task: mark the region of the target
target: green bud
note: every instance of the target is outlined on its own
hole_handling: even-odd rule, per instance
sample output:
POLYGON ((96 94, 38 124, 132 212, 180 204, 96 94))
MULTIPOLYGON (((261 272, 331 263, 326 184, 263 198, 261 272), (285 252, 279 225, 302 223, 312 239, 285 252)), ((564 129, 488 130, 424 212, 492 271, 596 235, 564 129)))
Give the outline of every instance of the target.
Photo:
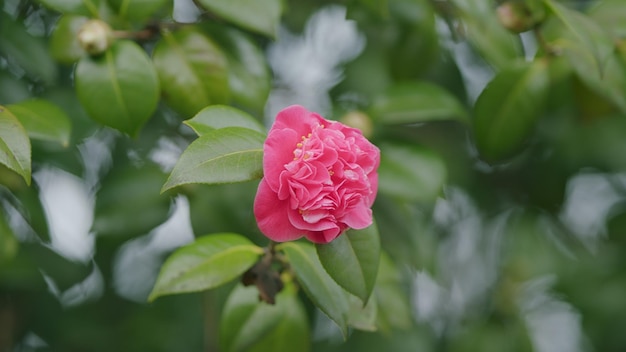
POLYGON ((346 114, 340 118, 340 122, 341 122, 350 127, 356 128, 360 130, 367 139, 372 135, 373 131, 373 125, 370 117, 366 114, 360 111, 351 111, 346 114))
POLYGON ((113 33, 111 28, 105 21, 95 19, 87 21, 78 32, 78 41, 80 45, 89 55, 94 56, 102 54, 110 47, 113 42, 113 33))
POLYGON ((514 33, 521 33, 530 30, 539 23, 543 16, 543 14, 534 14, 530 7, 526 3, 518 1, 507 1, 498 6, 496 10, 499 21, 506 29, 514 33))

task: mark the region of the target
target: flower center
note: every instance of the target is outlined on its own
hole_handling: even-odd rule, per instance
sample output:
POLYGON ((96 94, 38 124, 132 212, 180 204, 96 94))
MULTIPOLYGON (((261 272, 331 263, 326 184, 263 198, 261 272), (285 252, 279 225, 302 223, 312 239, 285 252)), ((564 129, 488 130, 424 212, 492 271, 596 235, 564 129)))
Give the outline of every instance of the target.
POLYGON ((293 152, 294 156, 294 161, 301 159, 306 160, 310 159, 314 154, 309 145, 315 131, 315 130, 319 129, 323 129, 325 127, 323 124, 319 124, 314 128, 313 132, 312 132, 305 136, 301 136, 301 142, 297 143, 295 148, 293 152))

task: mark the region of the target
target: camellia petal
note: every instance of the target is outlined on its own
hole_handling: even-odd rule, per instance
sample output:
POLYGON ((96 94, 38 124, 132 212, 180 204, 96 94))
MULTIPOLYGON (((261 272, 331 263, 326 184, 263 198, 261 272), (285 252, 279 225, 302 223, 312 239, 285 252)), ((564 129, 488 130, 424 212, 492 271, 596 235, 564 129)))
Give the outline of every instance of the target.
POLYGON ((371 207, 376 197, 378 185, 377 169, 380 161, 380 150, 367 140, 359 130, 328 120, 295 104, 279 112, 264 145, 264 176, 255 199, 255 216, 261 232, 274 241, 290 241, 304 236, 314 243, 329 243, 349 228, 362 229, 373 223, 371 207))
POLYGON ((271 130, 263 148, 263 166, 265 178, 271 188, 275 191, 277 191, 279 187, 279 178, 284 169, 285 164, 293 160, 293 151, 284 147, 285 144, 290 145, 296 145, 299 141, 299 136, 295 131, 286 129, 280 130, 271 130))
POLYGON ((280 201, 264 179, 260 183, 257 192, 253 209, 260 231, 273 241, 282 242, 295 240, 303 236, 303 231, 296 228, 288 221, 284 221, 288 214, 288 203, 284 201, 280 201))

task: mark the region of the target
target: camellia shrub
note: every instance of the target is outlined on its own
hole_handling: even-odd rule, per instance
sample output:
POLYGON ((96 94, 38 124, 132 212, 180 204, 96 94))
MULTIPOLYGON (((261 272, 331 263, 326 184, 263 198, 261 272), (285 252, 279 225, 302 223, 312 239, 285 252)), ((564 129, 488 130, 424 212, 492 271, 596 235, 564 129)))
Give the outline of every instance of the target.
POLYGON ((623 351, 626 347, 626 260, 626 207, 626 2, 621 0, 348 0, 344 1, 228 0, 0 0, 0 351, 592 351, 623 351))

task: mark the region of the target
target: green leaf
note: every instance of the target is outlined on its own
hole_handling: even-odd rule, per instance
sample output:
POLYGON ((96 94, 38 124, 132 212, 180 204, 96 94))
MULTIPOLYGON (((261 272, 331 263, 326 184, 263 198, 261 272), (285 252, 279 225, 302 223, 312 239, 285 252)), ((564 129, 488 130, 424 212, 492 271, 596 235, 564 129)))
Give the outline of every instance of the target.
POLYGON ((369 300, 366 305, 363 305, 363 301, 355 296, 348 294, 347 295, 349 306, 349 310, 347 316, 348 325, 356 329, 360 330, 373 332, 377 330, 376 322, 378 313, 378 308, 377 301, 374 299, 369 300))
POLYGON ((373 224, 367 228, 360 230, 351 229, 328 244, 317 244, 316 247, 320 262, 331 277, 342 287, 348 292, 360 298, 363 302, 362 306, 367 303, 375 283, 379 264, 380 252, 380 241, 378 231, 376 224, 373 224))
POLYGON ((408 299, 407 294, 403 288, 403 284, 398 267, 394 263, 384 251, 381 256, 379 272, 374 293, 378 305, 377 326, 384 331, 389 331, 393 329, 408 329, 411 325, 412 316, 411 315, 411 308, 408 299))
POLYGON ((30 184, 31 176, 31 145, 26 132, 15 116, 6 108, 0 105, 0 163, 12 170, 23 177, 27 184, 30 184))
MULTIPOLYGON (((600 22, 595 21, 581 13, 554 3, 549 6, 554 15, 552 21, 547 23, 545 33, 546 41, 568 61, 578 77, 584 84, 588 88, 603 100, 607 101, 622 111, 626 113, 626 96, 623 92, 626 87, 626 71, 622 62, 615 51, 615 45, 608 33, 600 26, 600 22)), ((594 101, 596 97, 588 99, 594 101)))
POLYGON ((65 291, 76 284, 81 282, 87 278, 93 269, 93 263, 89 262, 85 263, 72 260, 53 250, 49 245, 41 243, 36 243, 22 242, 20 248, 20 255, 23 253, 27 254, 36 265, 49 277, 50 277, 61 292, 65 291))
POLYGON ((57 68, 48 51, 43 38, 35 37, 28 33, 23 25, 12 20, 9 16, 0 11, 0 55, 7 57, 11 61, 23 68, 30 77, 40 79, 48 84, 53 84, 57 77, 57 68))
POLYGON ((588 52, 594 58, 596 69, 590 73, 595 73, 600 74, 603 70, 603 66, 604 61, 613 51, 613 44, 611 40, 608 36, 597 23, 587 16, 550 0, 544 0, 544 2, 553 15, 552 22, 547 24, 548 28, 545 31, 546 40, 551 45, 557 48, 563 47, 568 48, 574 46, 579 47, 588 52))
POLYGON ((179 159, 166 183, 162 188, 162 192, 174 187, 191 183, 203 183, 210 184, 227 183, 247 181, 261 178, 263 173, 262 167, 263 147, 265 135, 250 129, 239 127, 226 127, 206 133, 190 144, 179 159))
POLYGON ((261 339, 265 335, 269 333, 278 325, 285 314, 285 312, 280 305, 280 293, 274 306, 259 300, 259 292, 255 286, 244 287, 240 284, 234 288, 224 306, 219 332, 221 351, 244 351, 261 339))
POLYGON ((547 96, 549 85, 548 62, 544 60, 538 60, 530 64, 512 67, 497 74, 480 95, 475 106, 474 132, 478 149, 485 159, 492 161, 498 161, 511 156, 520 149, 534 128, 536 120, 541 116, 547 96))
POLYGON ((516 61, 523 59, 522 52, 522 46, 519 37, 506 30, 499 22, 496 16, 496 12, 493 7, 493 1, 489 0, 454 0, 455 4, 458 8, 465 27, 467 38, 472 45, 485 59, 488 62, 497 68, 501 69, 509 66, 516 61))
POLYGON ((257 191, 258 185, 256 182, 243 182, 245 183, 223 184, 195 187, 188 194, 190 205, 190 218, 193 229, 195 233, 209 233, 229 231, 229 232, 246 233, 251 229, 256 228, 256 221, 249 211, 253 208, 255 195, 257 191))
POLYGON ((508 67, 516 61, 523 59, 521 47, 521 43, 517 37, 507 31, 498 23, 488 16, 489 21, 484 18, 476 17, 472 17, 465 20, 467 28, 468 37, 473 46, 478 50, 485 60, 497 68, 502 69, 508 67))
POLYGON ((74 14, 94 17, 98 17, 99 0, 36 0, 40 3, 49 8, 65 14, 74 14))
POLYGON ((211 12, 243 28, 274 38, 276 37, 282 11, 282 0, 267 0, 263 1, 253 0, 198 0, 200 5, 211 12))
POLYGON ((220 47, 223 51, 228 61, 228 73, 229 85, 232 96, 233 102, 258 114, 262 114, 271 88, 272 81, 270 71, 264 53, 253 39, 241 31, 234 28, 227 27, 217 23, 208 23, 204 27, 220 47))
POLYGON ((71 130, 71 123, 66 113, 56 105, 42 99, 33 99, 7 106, 7 107, 20 122, 27 132, 30 138, 48 141, 57 142, 67 147, 69 143, 71 130))
POLYGON ((612 40, 602 28, 588 16, 548 0, 544 0, 546 6, 552 13, 551 21, 546 23, 544 33, 546 41, 551 47, 560 52, 566 57, 582 81, 597 91, 602 91, 600 79, 606 74, 606 61, 614 53, 614 45, 612 40))
POLYGON ((379 168, 379 191, 387 195, 407 200, 426 202, 432 202, 437 198, 446 180, 446 167, 442 158, 430 150, 414 145, 384 144, 380 146, 381 152, 381 160, 379 168))
POLYGON ((13 192, 13 194, 19 202, 19 206, 16 208, 20 214, 32 229, 44 243, 50 243, 51 241, 46 213, 40 197, 41 190, 37 183, 35 183, 27 187, 16 188, 13 192))
POLYGON ((291 283, 287 283, 283 290, 277 295, 275 306, 258 300, 258 290, 254 287, 246 287, 239 285, 234 289, 225 304, 220 325, 220 345, 222 351, 306 351, 310 349, 310 340, 308 323, 306 313, 298 299, 296 287, 291 283))
POLYGON ((12 230, 9 226, 5 218, 4 213, 0 210, 0 267, 9 262, 14 258, 18 251, 19 245, 12 230))
POLYGON ((391 87, 387 93, 374 99, 374 101, 369 112, 378 122, 392 124, 415 123, 423 122, 454 119, 463 121, 467 119, 467 115, 465 109, 455 97, 444 89, 436 85, 425 82, 418 82, 409 84, 401 84, 391 87))
POLYGON ((10 104, 25 100, 30 97, 30 93, 27 82, 17 79, 9 73, 0 71, 0 102, 6 104, 10 104))
POLYGON ((108 0, 108 2, 114 10, 118 13, 120 17, 133 21, 143 21, 147 20, 166 4, 170 0, 108 0))
POLYGON ((162 39, 157 44, 153 54, 153 60, 161 82, 165 101, 185 118, 192 116, 208 105, 226 103, 229 98, 228 73, 227 60, 219 47, 213 41, 193 27, 189 27, 172 33, 164 30, 162 39))
POLYGON ((389 16, 389 0, 360 0, 359 2, 364 6, 375 13, 379 16, 383 18, 385 18, 389 16))
POLYGON ((203 109, 195 115, 192 119, 183 122, 190 127, 200 136, 217 129, 228 127, 242 127, 257 131, 261 133, 266 133, 265 127, 258 121, 248 114, 242 111, 229 106, 219 105, 213 105, 203 109))
POLYGON ((626 18, 626 2, 619 0, 605 0, 598 3, 589 11, 589 15, 595 22, 609 32, 616 38, 626 38, 626 21, 623 20, 626 18))
POLYGON ((142 127, 156 109, 159 97, 159 81, 155 70, 144 50, 132 41, 119 40, 113 46, 100 57, 83 57, 78 63, 75 73, 75 83, 79 100, 90 116, 95 120, 103 124, 119 130, 135 137, 142 127))
POLYGON ((47 90, 41 97, 60 107, 66 112, 71 120, 72 130, 71 143, 79 143, 85 138, 92 136, 101 126, 91 118, 83 108, 78 98, 77 93, 74 87, 66 86, 59 86, 47 90))
POLYGON ((60 17, 54 28, 50 38, 49 45, 50 52, 53 58, 58 61, 64 63, 73 63, 79 60, 85 53, 85 52, 78 42, 78 33, 82 26, 88 21, 87 17, 69 15, 65 15, 60 17))
POLYGON ((108 236, 133 237, 146 234, 155 227, 167 220, 170 209, 170 197, 158 194, 166 176, 156 164, 146 163, 139 167, 129 164, 121 166, 117 164, 101 182, 100 188, 97 192, 92 229, 98 236, 108 236))
POLYGON ((263 250, 241 235, 229 233, 222 233, 201 237, 194 242, 175 251, 166 261, 162 267, 153 290, 148 298, 149 302, 163 295, 193 292, 215 288, 234 279, 242 274, 247 270, 257 261, 263 250))
POLYGON ((315 305, 339 326, 344 336, 347 336, 347 315, 349 307, 346 297, 346 293, 341 288, 327 273, 320 262, 314 247, 312 244, 300 242, 287 242, 279 245, 277 249, 284 251, 291 266, 295 272, 297 279, 308 296, 315 305))
MULTIPOLYGON (((388 58, 388 67, 396 81, 410 82, 425 76, 432 78, 433 65, 442 61, 441 53, 436 25, 436 17, 432 2, 428 0, 396 0, 390 2, 388 6, 391 17, 389 34, 383 34, 377 39, 388 38, 383 40, 388 49, 383 50, 388 58), (388 35, 394 33, 393 38, 388 35)), ((380 2, 379 0, 373 2, 380 2)))
POLYGON ((308 318, 304 306, 298 297, 294 285, 287 283, 282 292, 277 295, 277 304, 281 306, 285 313, 278 325, 274 328, 272 332, 266 335, 253 346, 249 350, 249 352, 293 351, 298 351, 307 352, 311 350, 311 343, 310 328, 308 322, 308 318))

